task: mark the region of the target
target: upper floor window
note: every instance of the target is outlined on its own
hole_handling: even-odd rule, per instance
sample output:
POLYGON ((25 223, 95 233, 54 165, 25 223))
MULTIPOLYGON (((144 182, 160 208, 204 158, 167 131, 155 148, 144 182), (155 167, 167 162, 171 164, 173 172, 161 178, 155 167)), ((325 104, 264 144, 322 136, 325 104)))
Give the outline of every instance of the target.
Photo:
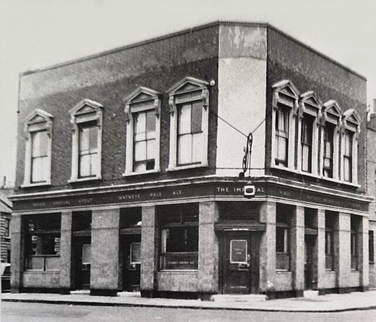
POLYGON ((202 123, 202 101, 197 101, 178 105, 178 140, 177 144, 178 166, 189 164, 201 164, 201 146, 203 138, 202 123))
POLYGON ((25 153, 25 170, 23 186, 38 185, 51 184, 51 146, 52 124, 53 119, 52 115, 44 111, 37 109, 25 121, 26 146, 25 153))
POLYGON ((360 131, 360 118, 354 110, 350 109, 344 113, 342 125, 341 150, 342 173, 341 177, 344 181, 352 183, 357 184, 357 173, 358 143, 358 139, 360 131))
POLYGON ((353 157, 352 155, 353 153, 352 149, 353 133, 346 131, 343 136, 344 141, 343 148, 344 146, 343 155, 343 175, 344 175, 343 179, 348 182, 352 182, 352 165, 353 157))
POLYGON ((301 134, 301 144, 302 148, 301 159, 302 171, 309 172, 313 171, 312 170, 312 142, 313 126, 313 122, 314 122, 313 118, 307 115, 304 115, 302 120, 301 129, 302 129, 301 134))
POLYGON ((191 77, 186 77, 181 81, 169 90, 170 100, 169 102, 170 106, 170 158, 169 169, 200 166, 206 166, 208 163, 208 138, 209 92, 207 88, 208 83, 191 77))
POLYGON ((327 177, 332 178, 333 176, 333 159, 334 135, 334 131, 332 126, 326 126, 324 130, 323 142, 324 146, 323 163, 323 173, 324 177, 327 177))
POLYGON ((101 165, 102 135, 102 105, 89 99, 86 99, 82 101, 71 110, 70 109, 72 128, 72 165, 71 182, 92 179, 101 179, 101 165))
POLYGON ((296 127, 295 116, 298 106, 299 93, 293 84, 289 80, 284 80, 272 86, 274 90, 273 99, 273 111, 272 115, 273 119, 272 136, 273 141, 271 150, 272 156, 272 161, 275 165, 293 169, 295 164, 294 160, 295 156, 295 135, 296 127))
POLYGON ((319 130, 318 123, 321 105, 312 91, 311 91, 301 95, 301 100, 299 108, 299 121, 298 126, 300 129, 300 136, 298 136, 298 170, 314 174, 318 174, 319 138, 319 130))
POLYGON ((342 115, 341 110, 337 103, 333 100, 330 100, 323 105, 321 123, 321 157, 322 155, 321 164, 321 172, 324 177, 328 178, 339 179, 339 132, 342 115))
POLYGON ((98 164, 98 128, 95 122, 89 122, 78 126, 79 130, 79 164, 78 177, 81 178, 91 177, 95 177, 98 172, 97 166, 98 164))
POLYGON ((282 165, 286 167, 288 162, 288 157, 289 135, 289 109, 284 106, 279 106, 276 112, 275 125, 275 132, 276 150, 276 154, 275 163, 278 165, 282 165))
POLYGON ((126 112, 127 128, 126 157, 125 175, 136 173, 160 171, 160 98, 159 100, 160 93, 144 87, 140 87, 125 99, 126 103, 125 114, 126 112))

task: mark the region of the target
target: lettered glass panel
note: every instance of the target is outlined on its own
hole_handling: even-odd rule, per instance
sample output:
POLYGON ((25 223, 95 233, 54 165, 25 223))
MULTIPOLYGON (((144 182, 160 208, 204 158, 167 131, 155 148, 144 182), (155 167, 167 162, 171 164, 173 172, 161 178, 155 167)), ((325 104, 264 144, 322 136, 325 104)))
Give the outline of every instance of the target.
POLYGON ((231 240, 230 243, 230 262, 233 263, 247 263, 247 249, 248 245, 246 240, 231 240))

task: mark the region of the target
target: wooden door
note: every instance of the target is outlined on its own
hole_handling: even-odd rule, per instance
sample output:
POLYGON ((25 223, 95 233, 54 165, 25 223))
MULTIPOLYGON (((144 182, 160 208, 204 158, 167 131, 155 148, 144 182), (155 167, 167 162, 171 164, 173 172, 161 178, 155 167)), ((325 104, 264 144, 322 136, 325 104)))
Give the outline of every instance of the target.
POLYGON ((79 238, 76 238, 74 243, 75 261, 75 288, 79 290, 84 289, 90 289, 90 282, 91 260, 91 246, 90 237, 83 237, 79 238))
POLYGON ((233 233, 225 235, 223 239, 223 248, 222 252, 223 268, 222 280, 223 286, 223 293, 230 294, 249 294, 251 290, 251 239, 249 234, 233 233))

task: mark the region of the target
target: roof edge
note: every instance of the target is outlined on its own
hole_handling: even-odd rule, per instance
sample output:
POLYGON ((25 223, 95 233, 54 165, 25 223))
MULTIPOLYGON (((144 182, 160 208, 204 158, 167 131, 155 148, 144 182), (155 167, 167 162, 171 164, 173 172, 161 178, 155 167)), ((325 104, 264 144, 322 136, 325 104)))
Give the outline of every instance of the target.
POLYGON ((225 26, 236 26, 261 27, 268 28, 284 36, 302 46, 310 50, 340 67, 367 81, 366 77, 322 53, 312 47, 293 37, 292 36, 268 23, 262 22, 227 21, 218 21, 208 23, 190 28, 185 29, 165 35, 155 37, 137 42, 94 54, 70 60, 60 63, 54 64, 50 66, 34 69, 19 73, 19 77, 30 75, 36 73, 66 66, 107 55, 119 52, 120 51, 137 47, 147 44, 189 33, 211 27, 224 25, 225 26))

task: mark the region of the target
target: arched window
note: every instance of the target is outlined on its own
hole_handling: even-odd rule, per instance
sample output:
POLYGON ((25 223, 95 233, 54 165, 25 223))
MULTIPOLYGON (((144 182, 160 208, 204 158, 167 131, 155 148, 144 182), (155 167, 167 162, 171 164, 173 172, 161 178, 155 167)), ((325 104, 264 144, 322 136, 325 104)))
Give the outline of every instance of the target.
POLYGON ((25 169, 23 187, 28 186, 44 185, 51 184, 51 156, 52 132, 53 116, 42 110, 38 109, 26 118, 25 123, 26 146, 25 153, 25 169))
POLYGON ((295 113, 298 107, 298 103, 299 93, 295 86, 289 80, 284 80, 272 86, 275 93, 273 93, 272 134, 272 147, 271 151, 272 161, 272 165, 293 169, 294 169, 295 129, 295 113))
POLYGON ((321 104, 315 96, 313 91, 302 93, 299 106, 298 137, 297 156, 297 167, 298 171, 310 173, 314 175, 318 175, 318 152, 319 122, 318 122, 321 109, 321 104))
POLYGON ((84 99, 72 109, 68 112, 71 114, 72 134, 72 169, 70 182, 89 180, 97 179, 101 179, 101 162, 102 140, 102 113, 103 106, 99 103, 88 99, 84 99))
POLYGON ((207 166, 208 162, 208 132, 209 110, 209 98, 208 83, 204 81, 189 77, 187 77, 169 89, 170 121, 170 151, 169 170, 171 170, 201 166, 207 166))
POLYGON ((127 125, 126 160, 125 171, 124 175, 155 172, 160 170, 160 98, 159 100, 160 93, 144 87, 140 87, 125 99, 125 109, 127 125))

